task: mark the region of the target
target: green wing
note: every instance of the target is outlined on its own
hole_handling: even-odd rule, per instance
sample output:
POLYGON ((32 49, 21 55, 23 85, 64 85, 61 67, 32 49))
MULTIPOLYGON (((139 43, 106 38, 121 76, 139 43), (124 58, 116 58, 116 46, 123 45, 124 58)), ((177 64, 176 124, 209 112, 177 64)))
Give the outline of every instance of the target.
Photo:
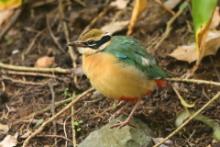
POLYGON ((149 78, 156 79, 164 78, 168 76, 168 73, 167 73, 158 66, 153 56, 151 55, 146 51, 145 50, 144 46, 142 45, 136 40, 132 38, 124 36, 113 36, 112 39, 111 45, 110 45, 103 50, 106 52, 108 52, 114 55, 121 61, 134 66, 146 74, 149 78))

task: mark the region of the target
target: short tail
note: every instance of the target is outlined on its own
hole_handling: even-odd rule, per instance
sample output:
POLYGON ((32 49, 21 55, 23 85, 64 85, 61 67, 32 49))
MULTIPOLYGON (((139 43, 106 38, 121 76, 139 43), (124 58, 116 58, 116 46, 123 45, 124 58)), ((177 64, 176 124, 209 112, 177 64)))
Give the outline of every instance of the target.
POLYGON ((159 79, 154 81, 156 82, 158 88, 164 88, 168 86, 168 82, 165 80, 159 79))

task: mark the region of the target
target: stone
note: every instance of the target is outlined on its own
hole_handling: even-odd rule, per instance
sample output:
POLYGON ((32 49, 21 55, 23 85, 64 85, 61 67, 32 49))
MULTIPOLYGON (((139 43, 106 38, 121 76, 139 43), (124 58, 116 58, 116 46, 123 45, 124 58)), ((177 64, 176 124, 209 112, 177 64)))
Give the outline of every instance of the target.
POLYGON ((140 120, 136 119, 131 120, 132 125, 135 125, 135 128, 131 126, 126 126, 122 128, 110 128, 113 124, 117 123, 119 120, 123 120, 126 118, 122 117, 121 117, 114 120, 113 120, 101 128, 90 133, 79 145, 79 147, 148 147, 152 146, 152 132, 148 126, 140 120))

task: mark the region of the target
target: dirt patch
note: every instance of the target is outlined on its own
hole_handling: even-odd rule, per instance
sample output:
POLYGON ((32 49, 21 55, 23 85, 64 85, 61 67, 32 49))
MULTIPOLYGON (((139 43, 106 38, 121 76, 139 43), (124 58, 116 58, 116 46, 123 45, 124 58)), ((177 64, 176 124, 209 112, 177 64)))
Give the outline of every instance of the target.
MULTIPOLYGON (((6 63, 14 65, 33 66, 38 58, 46 55, 55 57, 55 66, 65 68, 71 68, 73 65, 70 57, 67 51, 65 34, 63 28, 63 20, 67 25, 71 40, 76 40, 85 28, 89 25, 93 28, 99 28, 112 20, 118 12, 116 8, 108 6, 105 1, 99 0, 85 0, 85 7, 74 1, 66 1, 62 4, 65 8, 64 15, 64 19, 60 19, 59 6, 58 1, 54 1, 38 5, 38 2, 31 1, 24 5, 24 8, 16 24, 10 30, 1 42, 0 47, 0 61, 6 63), (94 24, 90 23, 107 8, 107 13, 99 18, 94 24)), ((52 93, 48 85, 52 83, 56 102, 61 101, 73 94, 79 94, 90 87, 89 81, 81 74, 77 74, 78 80, 75 84, 72 75, 56 74, 56 78, 51 78, 39 76, 25 76, 1 72, 2 89, 0 93, 0 109, 1 123, 5 123, 10 124, 10 133, 19 132, 20 145, 24 139, 22 137, 33 129, 37 128, 43 121, 52 116, 50 109, 38 115, 27 118, 24 117, 50 106, 52 102, 52 93)), ((135 114, 139 118, 146 122, 155 131, 155 136, 164 137, 176 128, 174 124, 177 114, 184 110, 172 88, 168 88, 154 92, 152 97, 144 99, 144 102, 135 114)), ((75 115, 74 114, 75 121, 80 124, 76 126, 76 139, 79 144, 89 133, 107 123, 110 116, 114 113, 113 106, 114 102, 96 93, 91 96, 82 98, 74 107, 75 115)), ((160 65, 171 73, 176 76, 181 76, 192 66, 184 62, 177 61, 167 55, 179 45, 190 43, 193 39, 193 33, 189 28, 191 20, 189 9, 177 19, 173 25, 173 29, 168 37, 154 53, 160 65)), ((132 36, 140 40, 146 47, 149 51, 153 51, 158 40, 165 30, 166 23, 172 16, 163 9, 155 1, 150 0, 148 11, 144 12, 134 31, 132 36)), ((71 112, 69 111, 62 115, 55 121, 55 125, 50 125, 45 128, 43 132, 30 141, 33 146, 53 145, 56 139, 58 146, 65 143, 66 140, 58 136, 71 139, 71 131, 73 122, 71 122, 71 112), (56 131, 57 137, 52 135, 56 131), (63 131, 65 126, 66 132, 63 131)), ((175 136, 171 139, 176 146, 199 146, 204 147, 212 143, 212 130, 203 124, 198 122, 193 121, 175 136)), ((196 102, 195 110, 201 107, 211 97, 219 90, 217 87, 192 84, 180 84, 181 93, 186 100, 196 102)), ((219 81, 220 59, 220 53, 216 54, 218 55, 205 58, 202 63, 199 69, 194 77, 208 80, 219 81)), ((203 113, 219 122, 220 116, 219 102, 216 102, 203 113)), ((132 9, 131 4, 128 6, 117 19, 120 20, 127 20, 130 16, 132 9)), ((76 52, 76 67, 81 67, 81 62, 80 55, 76 52)), ((125 35, 127 30, 123 30, 117 34, 125 35)), ((54 111, 58 112, 62 107, 60 106, 54 111)), ((130 106, 126 109, 129 113, 130 106)))

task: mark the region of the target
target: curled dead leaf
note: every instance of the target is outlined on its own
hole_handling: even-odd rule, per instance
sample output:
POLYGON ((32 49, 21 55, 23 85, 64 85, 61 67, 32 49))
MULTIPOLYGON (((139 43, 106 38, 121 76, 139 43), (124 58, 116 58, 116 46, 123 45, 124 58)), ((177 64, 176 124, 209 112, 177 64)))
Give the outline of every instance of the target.
MULTIPOLYGON (((191 63, 197 60, 197 52, 195 47, 195 43, 193 43, 189 45, 178 46, 171 54, 170 52, 169 56, 170 56, 177 59, 178 60, 185 61, 189 63, 191 63)), ((202 57, 202 58, 209 55, 215 55, 218 50, 220 46, 220 31, 211 31, 209 32, 208 32, 204 47, 204 53, 202 57)))
POLYGON ((54 57, 44 56, 39 58, 38 58, 36 62, 35 63, 35 67, 42 68, 52 67, 55 63, 55 58, 54 57))
POLYGON ((0 143, 0 147, 13 147, 17 145, 17 141, 18 133, 16 133, 16 134, 12 136, 13 135, 7 135, 0 143))

